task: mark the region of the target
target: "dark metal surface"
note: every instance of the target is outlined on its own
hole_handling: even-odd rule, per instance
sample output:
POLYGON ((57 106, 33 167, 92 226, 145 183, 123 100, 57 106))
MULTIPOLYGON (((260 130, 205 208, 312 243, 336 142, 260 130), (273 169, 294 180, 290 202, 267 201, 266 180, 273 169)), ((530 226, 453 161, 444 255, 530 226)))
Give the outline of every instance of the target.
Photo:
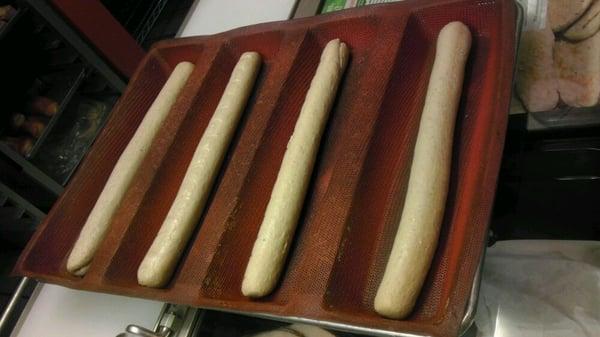
POLYGON ((78 51, 85 60, 99 71, 116 90, 122 92, 126 85, 125 81, 116 74, 110 65, 106 63, 91 46, 82 39, 64 20, 45 0, 24 0, 33 8, 43 17, 44 17, 53 28, 78 51))
POLYGON ((61 194, 64 188, 53 179, 41 170, 5 144, 0 142, 0 152, 13 161, 22 168, 24 172, 32 178, 57 196, 61 194))
POLYGON ((85 67, 81 67, 76 77, 72 81, 63 98, 59 105, 57 113, 52 117, 44 129, 43 133, 40 137, 36 139, 35 143, 29 155, 31 157, 35 156, 47 137, 53 129, 57 122, 75 94, 80 85, 83 81, 86 75, 87 70, 85 67))
POLYGON ((17 304, 21 297, 25 291, 28 284, 34 281, 24 276, 19 283, 9 302, 2 313, 2 315, 0 318, 0 335, 7 333, 9 326, 9 322, 16 313, 17 304))

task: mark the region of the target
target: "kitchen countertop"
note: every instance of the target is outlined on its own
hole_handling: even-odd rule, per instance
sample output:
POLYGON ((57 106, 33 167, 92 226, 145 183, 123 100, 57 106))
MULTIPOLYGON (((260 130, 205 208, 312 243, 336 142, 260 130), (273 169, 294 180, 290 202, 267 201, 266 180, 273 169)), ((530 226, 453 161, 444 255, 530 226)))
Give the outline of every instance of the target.
POLYGON ((106 337, 115 336, 119 333, 124 331, 127 325, 134 324, 146 327, 153 327, 163 306, 162 302, 146 300, 121 296, 80 291, 49 284, 38 284, 10 337, 63 337, 67 336, 106 337))

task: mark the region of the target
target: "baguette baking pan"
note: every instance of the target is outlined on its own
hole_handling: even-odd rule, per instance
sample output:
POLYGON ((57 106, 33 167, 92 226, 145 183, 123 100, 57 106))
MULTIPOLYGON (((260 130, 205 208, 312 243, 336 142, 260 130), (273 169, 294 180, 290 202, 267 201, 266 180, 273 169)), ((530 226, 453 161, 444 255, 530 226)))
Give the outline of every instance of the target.
POLYGON ((516 6, 511 0, 413 0, 365 7, 309 18, 251 26, 211 36, 161 41, 146 55, 114 110, 106 126, 60 198, 36 232, 18 261, 15 273, 72 288, 134 296, 201 307, 282 317, 291 317, 388 331, 436 336, 457 335, 485 243, 505 134, 515 52, 516 6), (472 30, 473 40, 455 132, 450 187, 438 248, 414 312, 405 320, 390 320, 375 314, 372 303, 388 257, 400 217, 418 125, 434 55, 437 33, 446 23, 460 19, 472 30), (254 301, 243 296, 239 287, 289 138, 325 43, 338 37, 350 46, 352 55, 326 128, 294 241, 278 287, 270 296, 254 301), (255 88, 197 228, 170 283, 163 290, 138 286, 135 273, 170 207, 195 148, 217 104, 237 60, 244 51, 258 51, 264 59, 255 88), (155 140, 112 223, 111 228, 84 278, 73 277, 66 270, 66 259, 111 170, 174 66, 181 61, 193 61, 197 66, 155 140))

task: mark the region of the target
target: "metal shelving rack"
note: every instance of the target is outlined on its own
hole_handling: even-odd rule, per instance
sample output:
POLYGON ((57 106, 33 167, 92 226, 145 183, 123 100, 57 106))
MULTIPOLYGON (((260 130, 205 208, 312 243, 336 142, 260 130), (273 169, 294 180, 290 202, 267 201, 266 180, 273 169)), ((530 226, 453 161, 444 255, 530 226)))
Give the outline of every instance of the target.
MULTIPOLYGON (((95 72, 103 76, 116 95, 122 91, 126 85, 124 80, 94 51, 92 47, 79 36, 45 0, 25 0, 16 3, 19 7, 16 15, 5 25, 0 33, 0 39, 7 35, 24 15, 37 15, 45 21, 45 26, 40 30, 49 30, 60 39, 65 48, 70 48, 78 55, 73 64, 62 69, 58 66, 49 68, 47 72, 63 72, 66 79, 59 84, 64 87, 60 96, 57 100, 59 105, 57 113, 49 119, 43 132, 35 141, 30 153, 26 156, 22 155, 5 144, 0 142, 0 160, 7 160, 19 166, 24 173, 56 196, 62 192, 65 182, 52 177, 44 171, 43 167, 39 167, 30 159, 36 156, 47 139, 61 120, 63 113, 71 103, 80 86, 91 73, 95 72)), ((5 190, 10 188, 5 185, 5 190)))
MULTIPOLYGON (((39 84, 56 83, 63 87, 53 89, 47 96, 58 103, 56 114, 45 119, 46 125, 43 132, 35 139, 30 151, 25 155, 18 152, 6 143, 0 141, 0 170, 10 168, 10 174, 0 176, 0 217, 0 231, 23 231, 31 234, 37 225, 42 220, 50 206, 46 204, 42 207, 26 197, 30 193, 20 194, 19 188, 26 188, 33 185, 42 189, 47 200, 49 195, 53 201, 59 196, 87 150, 97 135, 103 128, 112 107, 126 86, 125 72, 99 54, 100 50, 90 43, 83 32, 76 30, 77 25, 67 22, 57 7, 53 7, 52 0, 14 0, 15 14, 0 30, 0 44, 7 38, 15 40, 12 32, 22 33, 23 25, 29 25, 32 18, 40 19, 42 24, 32 29, 44 52, 53 53, 56 63, 46 69, 46 74, 39 74, 35 76, 56 76, 51 80, 40 77, 39 84), (85 122, 86 114, 93 114, 80 106, 94 101, 101 103, 103 116, 94 126, 92 136, 83 140, 79 139, 79 145, 85 144, 85 151, 80 152, 75 165, 65 174, 59 177, 43 167, 44 162, 49 156, 49 150, 58 139, 68 139, 63 133, 77 120, 85 122), (22 179, 27 180, 26 184, 21 183, 22 179), (73 59, 71 51, 77 55, 73 59)), ((128 14, 136 16, 132 26, 123 25, 140 45, 147 38, 169 0, 153 0, 149 2, 136 0, 139 7, 136 13, 128 9, 128 14)), ((27 297, 28 290, 34 287, 36 282, 27 278, 22 278, 0 316, 0 336, 8 336, 12 328, 13 320, 19 313, 19 306, 27 297)), ((0 126, 0 132, 9 131, 16 135, 18 132, 0 126)), ((116 6, 123 6, 124 2, 117 1, 116 6)), ((35 96, 28 92, 27 96, 35 96)))
POLYGON ((131 34, 137 42, 141 44, 146 38, 154 26, 158 18, 169 1, 170 0, 103 0, 102 2, 107 8, 116 10, 115 17, 131 34))
POLYGON ((41 136, 37 138, 33 147, 28 157, 34 157, 48 136, 52 131, 57 122, 68 105, 79 87, 85 78, 87 73, 87 68, 84 66, 80 66, 74 79, 72 80, 67 89, 64 96, 59 105, 57 113, 52 117, 46 126, 41 136))
POLYGON ((36 223, 42 219, 45 215, 42 211, 28 201, 17 194, 4 184, 0 182, 0 226, 4 228, 9 227, 13 228, 17 226, 26 225, 29 229, 33 229, 36 223))
MULTIPOLYGON (((126 84, 126 80, 113 69, 96 51, 87 41, 82 38, 46 0, 16 0, 14 6, 18 12, 0 29, 0 43, 8 43, 5 39, 12 38, 11 33, 22 34, 26 25, 40 42, 48 35, 59 42, 42 43, 42 48, 60 51, 64 50, 77 56, 67 64, 62 64, 67 58, 56 57, 59 64, 53 64, 44 68, 44 73, 35 75, 45 80, 41 82, 51 90, 58 105, 56 113, 48 118, 44 130, 34 142, 28 155, 21 154, 4 142, 0 142, 0 163, 4 169, 9 168, 13 177, 16 175, 43 190, 56 199, 62 192, 69 178, 78 165, 85 152, 80 154, 76 164, 63 180, 54 177, 34 159, 45 152, 48 141, 62 124, 72 118, 72 114, 67 116, 67 112, 72 111, 76 98, 85 95, 83 88, 93 76, 105 82, 103 93, 107 94, 106 98, 107 116, 126 84), (34 29, 30 25, 37 20, 43 23, 34 29), (46 83, 44 76, 53 76, 54 80, 46 83)), ((33 232, 38 223, 44 218, 46 210, 24 196, 25 188, 11 179, 9 173, 0 177, 0 232, 6 234, 2 240, 12 240, 18 237, 20 242, 33 232)), ((33 287, 34 281, 23 277, 5 308, 0 319, 0 336, 6 335, 12 328, 12 318, 18 315, 19 305, 27 289, 33 287)), ((106 120, 106 115, 95 132, 92 139, 100 132, 106 120)))
POLYGON ((18 9, 16 14, 0 29, 0 41, 7 34, 8 34, 13 27, 23 15, 27 12, 27 8, 22 8, 24 9, 18 9))

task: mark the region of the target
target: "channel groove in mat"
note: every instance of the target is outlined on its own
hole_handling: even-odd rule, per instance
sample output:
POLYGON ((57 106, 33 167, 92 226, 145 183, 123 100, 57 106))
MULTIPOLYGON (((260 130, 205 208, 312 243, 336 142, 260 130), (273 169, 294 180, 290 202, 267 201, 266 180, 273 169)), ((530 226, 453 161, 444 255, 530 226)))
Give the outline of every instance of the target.
POLYGON ((398 3, 365 7, 311 18, 252 26, 212 36, 166 41, 157 44, 143 61, 114 110, 106 126, 58 202, 36 232, 16 266, 16 273, 75 288, 134 296, 218 309, 308 318, 391 331, 450 337, 457 334, 485 241, 503 145, 512 76, 516 8, 511 0, 409 0, 398 3), (414 143, 439 29, 454 19, 462 21, 471 29, 473 40, 455 132, 450 189, 437 251, 413 314, 403 321, 384 319, 374 312, 372 303, 386 264, 402 209, 414 143), (254 301, 241 295, 241 280, 288 141, 325 43, 338 37, 350 47, 350 60, 331 111, 292 246, 278 285, 271 295, 254 301), (220 97, 238 57, 245 51, 258 51, 264 59, 257 81, 196 229, 170 282, 162 290, 138 286, 135 272, 157 232, 179 187, 188 163, 220 97), (197 66, 142 165, 86 275, 81 279, 66 272, 66 259, 113 166, 174 66, 181 61, 190 61, 197 66))

